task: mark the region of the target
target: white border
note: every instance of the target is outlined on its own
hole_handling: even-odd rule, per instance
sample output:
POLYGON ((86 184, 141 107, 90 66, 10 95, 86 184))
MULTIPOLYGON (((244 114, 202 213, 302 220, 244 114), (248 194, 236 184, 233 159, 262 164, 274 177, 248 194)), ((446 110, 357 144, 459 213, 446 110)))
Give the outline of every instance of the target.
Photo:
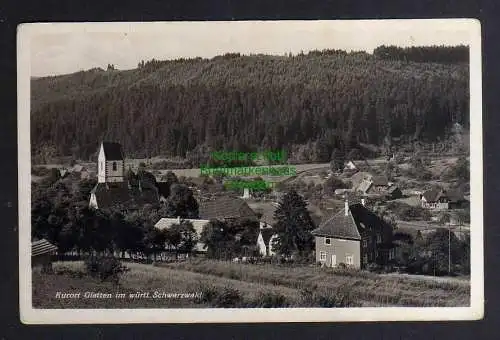
MULTIPOLYGON (((435 307, 415 308, 411 307, 341 308, 219 309, 120 309, 119 313, 112 309, 32 309, 31 257, 30 259, 31 235, 30 227, 31 215, 30 114, 30 37, 35 34, 84 31, 89 32, 111 32, 142 31, 146 32, 164 27, 165 23, 67 23, 23 24, 18 27, 17 41, 18 45, 18 152, 19 234, 20 314, 22 322, 28 324, 76 324, 99 323, 217 323, 240 322, 321 322, 344 321, 422 321, 445 320, 473 320, 482 319, 484 312, 483 207, 482 134, 481 45, 481 23, 475 19, 428 19, 424 20, 358 20, 354 22, 358 25, 372 21, 384 22, 390 25, 401 25, 406 31, 418 23, 433 24, 438 28, 442 25, 456 25, 457 29, 469 31, 470 51, 470 116, 471 215, 471 307, 435 307)), ((229 22, 213 22, 218 25, 229 22)), ((347 21, 335 21, 335 23, 344 23, 347 21)))

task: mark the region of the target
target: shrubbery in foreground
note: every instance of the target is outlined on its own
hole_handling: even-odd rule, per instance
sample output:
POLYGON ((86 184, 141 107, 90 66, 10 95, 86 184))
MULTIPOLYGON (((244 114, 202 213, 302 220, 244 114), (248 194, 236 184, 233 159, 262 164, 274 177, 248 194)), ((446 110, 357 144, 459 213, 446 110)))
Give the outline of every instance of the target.
POLYGON ((91 256, 86 259, 84 263, 86 271, 91 277, 98 278, 102 281, 110 281, 116 284, 119 282, 120 275, 129 270, 126 266, 122 265, 120 261, 113 257, 91 256))

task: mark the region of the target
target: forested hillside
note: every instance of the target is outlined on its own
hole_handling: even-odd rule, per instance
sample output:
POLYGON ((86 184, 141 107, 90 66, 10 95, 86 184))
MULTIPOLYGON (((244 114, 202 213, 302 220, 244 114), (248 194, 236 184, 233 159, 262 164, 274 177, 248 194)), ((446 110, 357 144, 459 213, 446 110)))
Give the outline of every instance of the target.
MULTIPOLYGON (((381 145, 387 136, 400 137, 409 142, 415 139, 431 142, 445 138, 455 122, 467 129, 469 124, 469 103, 468 64, 454 55, 462 56, 452 48, 444 49, 453 55, 447 59, 440 53, 441 62, 433 62, 400 60, 401 50, 384 47, 373 54, 332 50, 311 52, 307 54, 280 56, 228 54, 210 59, 203 58, 141 62, 135 70, 94 69, 61 76, 32 79, 31 136, 32 150, 35 157, 43 150, 52 149, 56 155, 69 155, 83 159, 91 158, 102 138, 121 142, 128 157, 144 157, 159 155, 181 155, 200 146, 218 149, 247 150, 278 149, 320 141, 325 145, 327 158, 335 147, 347 151, 361 143, 381 145)), ((411 55, 426 55, 426 50, 418 53, 412 50, 411 55)), ((437 54, 432 48, 433 60, 437 54)))

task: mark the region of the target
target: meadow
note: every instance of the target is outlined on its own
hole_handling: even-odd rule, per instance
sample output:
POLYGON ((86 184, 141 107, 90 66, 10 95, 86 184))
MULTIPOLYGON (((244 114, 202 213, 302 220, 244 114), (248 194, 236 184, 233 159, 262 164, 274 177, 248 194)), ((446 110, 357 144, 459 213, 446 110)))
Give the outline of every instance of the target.
POLYGON ((304 266, 289 267, 270 264, 245 264, 202 259, 193 259, 183 262, 154 264, 124 263, 130 270, 123 274, 118 285, 106 282, 101 282, 85 275, 82 262, 58 262, 54 264, 54 273, 48 275, 33 271, 33 304, 35 308, 191 308, 218 307, 366 307, 382 306, 435 307, 470 306, 470 286, 467 280, 442 281, 383 275, 368 272, 304 266), (57 292, 74 293, 95 292, 117 294, 115 293, 127 293, 127 299, 61 299, 55 297, 57 292), (169 293, 199 293, 202 298, 188 299, 164 298, 152 298, 155 291, 169 293), (150 298, 128 298, 130 293, 149 293, 150 298))

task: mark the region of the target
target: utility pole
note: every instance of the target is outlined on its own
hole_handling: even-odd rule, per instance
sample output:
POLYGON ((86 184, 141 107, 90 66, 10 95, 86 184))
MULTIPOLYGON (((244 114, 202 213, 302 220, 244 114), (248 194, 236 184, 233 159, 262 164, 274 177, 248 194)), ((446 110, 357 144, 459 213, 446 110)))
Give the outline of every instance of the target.
POLYGON ((449 235, 448 242, 449 240, 448 253, 448 273, 450 276, 451 272, 451 225, 449 225, 449 235))

